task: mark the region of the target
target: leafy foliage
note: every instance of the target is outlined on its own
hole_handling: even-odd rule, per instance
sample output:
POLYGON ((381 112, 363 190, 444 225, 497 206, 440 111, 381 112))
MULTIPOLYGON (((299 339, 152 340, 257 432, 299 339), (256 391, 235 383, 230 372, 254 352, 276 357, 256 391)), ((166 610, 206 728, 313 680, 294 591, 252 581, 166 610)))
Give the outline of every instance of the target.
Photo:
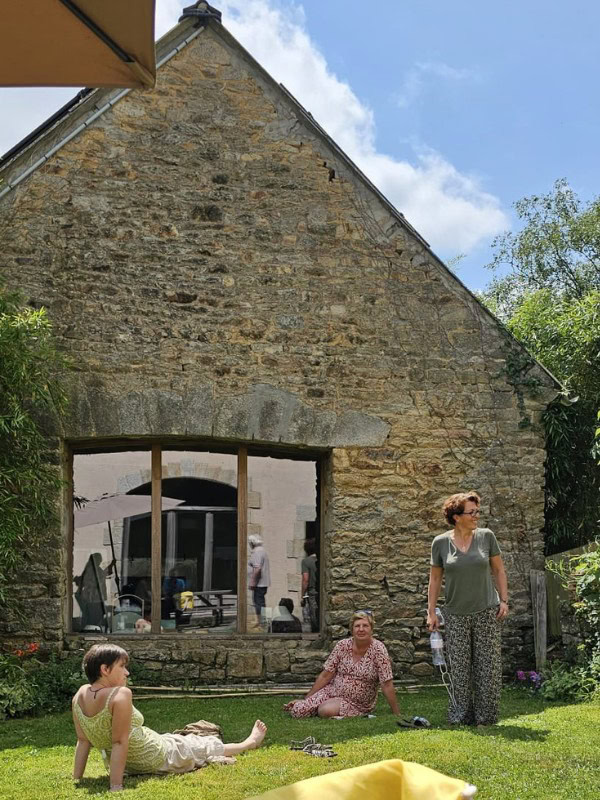
POLYGON ((550 669, 547 679, 551 682, 546 690, 546 682, 542 687, 545 699, 580 699, 591 695, 600 696, 600 540, 595 546, 577 555, 549 564, 549 569, 560 577, 564 585, 574 593, 575 599, 573 606, 579 620, 583 643, 580 647, 580 663, 570 667, 556 662, 550 669))
POLYGON ((564 384, 566 392, 547 408, 544 418, 548 456, 546 466, 546 551, 552 553, 580 545, 594 538, 599 514, 600 470, 595 461, 595 430, 600 388, 600 198, 584 206, 565 181, 561 179, 550 194, 523 198, 514 205, 524 225, 520 232, 500 235, 493 243, 496 253, 489 267, 494 270, 508 266, 509 273, 493 280, 482 296, 483 301, 501 318, 519 341, 564 384))
POLYGON ((51 326, 44 309, 35 310, 23 306, 17 294, 4 291, 0 288, 0 604, 12 607, 16 602, 8 589, 24 562, 26 552, 38 543, 56 515, 56 498, 60 483, 59 475, 52 465, 47 442, 40 421, 40 415, 58 413, 64 406, 65 400, 54 375, 64 363, 53 345, 51 326))
POLYGON ((42 661, 35 655, 39 645, 32 643, 24 648, 0 654, 0 719, 8 717, 18 717, 30 714, 65 710, 69 705, 72 697, 84 680, 80 657, 71 656, 62 659, 52 654, 47 661, 42 661))
POLYGON ((530 352, 561 380, 574 401, 568 401, 564 395, 545 412, 544 419, 548 448, 546 470, 548 489, 546 499, 546 544, 549 552, 555 552, 588 542, 595 536, 597 529, 600 472, 593 457, 595 421, 600 394, 600 370, 597 363, 600 350, 600 292, 592 289, 582 298, 568 299, 564 294, 556 298, 551 289, 542 289, 524 296, 508 323, 508 327, 530 352))
POLYGON ((594 685, 587 674, 587 670, 579 665, 570 665, 558 660, 549 663, 543 672, 543 681, 540 688, 540 694, 543 699, 549 701, 579 701, 591 695, 594 685))
POLYGON ((584 206, 565 180, 555 181, 553 191, 545 195, 525 197, 515 203, 516 214, 525 224, 519 233, 507 232, 496 237, 492 245, 496 253, 488 267, 495 271, 508 266, 509 273, 492 281, 485 294, 491 308, 504 320, 510 319, 528 293, 548 288, 554 295, 574 299, 582 299, 590 290, 600 290, 600 198, 584 206))

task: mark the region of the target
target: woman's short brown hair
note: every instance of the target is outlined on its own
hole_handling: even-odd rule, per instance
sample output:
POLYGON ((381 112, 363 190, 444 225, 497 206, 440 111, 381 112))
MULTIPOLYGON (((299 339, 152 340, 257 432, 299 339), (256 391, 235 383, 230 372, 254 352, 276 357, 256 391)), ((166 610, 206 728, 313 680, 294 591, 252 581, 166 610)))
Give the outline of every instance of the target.
POLYGON ((352 632, 354 623, 360 619, 365 619, 370 625, 372 632, 375 624, 373 613, 369 610, 357 610, 351 616, 349 628, 350 632, 352 632))
POLYGON ((101 676, 101 666, 105 665, 110 668, 115 662, 120 661, 126 665, 129 663, 129 656, 126 650, 115 644, 96 644, 91 647, 84 656, 82 664, 84 672, 91 684, 101 676))
POLYGON ((479 507, 481 500, 480 496, 473 490, 468 492, 455 494, 447 498, 444 502, 442 509, 445 519, 449 525, 455 525, 454 516, 464 513, 465 504, 470 501, 475 503, 479 507))

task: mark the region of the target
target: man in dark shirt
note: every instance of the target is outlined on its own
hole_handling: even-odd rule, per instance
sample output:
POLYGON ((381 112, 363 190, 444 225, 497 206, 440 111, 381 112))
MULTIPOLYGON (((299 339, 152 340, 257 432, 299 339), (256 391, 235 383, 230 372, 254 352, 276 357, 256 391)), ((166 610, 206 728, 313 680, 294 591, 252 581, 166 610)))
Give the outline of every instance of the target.
POLYGON ((310 538, 304 542, 304 549, 306 553, 306 557, 302 559, 301 565, 303 606, 308 606, 309 615, 311 628, 311 632, 318 632, 319 628, 319 611, 318 604, 319 590, 318 567, 316 551, 316 539, 310 538))

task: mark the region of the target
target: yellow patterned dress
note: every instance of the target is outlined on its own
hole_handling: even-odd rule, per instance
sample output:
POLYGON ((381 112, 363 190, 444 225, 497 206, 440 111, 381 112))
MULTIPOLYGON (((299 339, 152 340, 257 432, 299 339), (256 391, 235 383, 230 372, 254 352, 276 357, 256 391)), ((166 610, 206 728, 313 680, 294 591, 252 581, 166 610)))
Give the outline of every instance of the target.
MULTIPOLYGON (((172 734, 168 733, 160 734, 144 726, 144 716, 133 706, 126 769, 126 774, 161 773, 180 773, 192 771, 208 763, 225 761, 223 743, 216 736, 207 736, 172 734)), ((115 687, 109 694, 107 701, 101 711, 90 717, 85 715, 79 703, 75 700, 74 707, 79 725, 90 743, 101 751, 107 770, 109 770, 112 741, 112 714, 109 708, 110 701, 119 687, 115 687)))

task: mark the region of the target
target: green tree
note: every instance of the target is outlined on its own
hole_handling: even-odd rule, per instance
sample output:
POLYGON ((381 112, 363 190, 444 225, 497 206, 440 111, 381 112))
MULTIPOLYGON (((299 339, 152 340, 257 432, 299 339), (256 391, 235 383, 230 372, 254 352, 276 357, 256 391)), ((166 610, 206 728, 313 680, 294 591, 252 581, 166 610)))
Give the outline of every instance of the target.
POLYGON ((496 272, 508 269, 508 273, 494 279, 484 292, 486 302, 502 320, 507 321, 527 295, 541 289, 551 289, 554 295, 570 299, 582 299, 590 290, 600 290, 600 197, 585 205, 564 180, 555 181, 552 192, 545 195, 525 197, 515 203, 514 207, 524 227, 517 233, 506 232, 496 237, 491 246, 496 251, 488 268, 496 272))
POLYGON ((525 223, 519 232, 501 234, 494 242, 495 255, 489 267, 495 271, 508 267, 506 274, 493 280, 482 295, 482 299, 504 322, 517 339, 564 384, 567 394, 550 405, 544 416, 548 456, 546 466, 546 550, 551 553, 577 546, 593 539, 596 534, 599 515, 600 470, 594 459, 594 440, 600 393, 600 199, 583 204, 565 181, 560 180, 548 195, 527 197, 515 204, 518 216, 525 223))
POLYGON ((60 475, 52 460, 48 439, 44 432, 42 421, 63 410, 65 400, 56 376, 64 364, 53 343, 51 326, 44 309, 37 310, 24 306, 18 294, 5 290, 0 285, 0 604, 6 609, 16 609, 18 605, 12 590, 8 591, 27 561, 27 553, 40 544, 48 530, 56 520, 58 491, 61 485, 60 475))

